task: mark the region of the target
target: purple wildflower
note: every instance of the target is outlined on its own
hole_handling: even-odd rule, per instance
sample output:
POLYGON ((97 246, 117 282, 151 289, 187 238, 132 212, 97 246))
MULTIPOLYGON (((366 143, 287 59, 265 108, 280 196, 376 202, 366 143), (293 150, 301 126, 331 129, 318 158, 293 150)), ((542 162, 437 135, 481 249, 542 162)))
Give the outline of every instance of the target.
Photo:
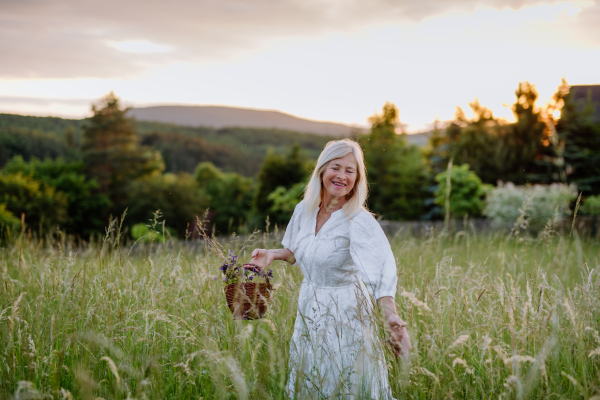
POLYGON ((226 282, 227 281, 227 277, 223 277, 223 281, 226 282))
POLYGON ((213 281, 215 281, 217 277, 215 276, 212 277, 213 281))

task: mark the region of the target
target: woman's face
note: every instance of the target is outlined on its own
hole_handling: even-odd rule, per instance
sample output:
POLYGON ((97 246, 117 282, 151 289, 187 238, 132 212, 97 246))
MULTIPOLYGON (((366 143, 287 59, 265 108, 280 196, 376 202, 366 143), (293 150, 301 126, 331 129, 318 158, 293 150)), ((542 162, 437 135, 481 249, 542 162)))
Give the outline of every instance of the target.
POLYGON ((323 185, 325 190, 332 196, 337 197, 346 196, 353 189, 357 176, 357 162, 353 152, 341 158, 335 159, 329 162, 323 174, 323 185))

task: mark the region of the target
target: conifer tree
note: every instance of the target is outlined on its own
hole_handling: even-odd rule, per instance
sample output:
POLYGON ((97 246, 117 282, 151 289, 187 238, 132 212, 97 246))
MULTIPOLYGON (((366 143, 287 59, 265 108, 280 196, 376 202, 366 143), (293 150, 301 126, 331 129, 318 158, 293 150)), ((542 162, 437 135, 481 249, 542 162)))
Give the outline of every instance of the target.
POLYGON ((125 204, 128 184, 134 180, 142 177, 159 174, 165 167, 159 152, 147 147, 139 146, 132 119, 126 117, 127 109, 123 109, 118 98, 111 92, 97 103, 92 106, 93 115, 83 130, 83 137, 81 150, 86 172, 88 176, 95 179, 99 184, 99 191, 107 195, 114 205, 113 213, 120 214, 125 204))
POLYGON ((544 137, 545 127, 540 117, 540 113, 535 104, 538 97, 538 93, 535 86, 526 81, 520 83, 515 93, 517 99, 512 108, 516 121, 503 137, 504 144, 502 158, 506 166, 505 179, 516 184, 535 183, 544 180, 539 175, 536 160, 540 160, 541 154, 542 141, 544 137))
POLYGON ((394 104, 388 102, 384 106, 381 114, 374 115, 369 119, 372 125, 370 134, 361 136, 360 140, 364 153, 370 192, 368 202, 369 208, 374 212, 383 216, 383 218, 396 220, 411 219, 418 219, 422 214, 424 209, 425 189, 425 169, 423 156, 417 147, 408 145, 405 134, 396 130, 401 127, 398 110, 394 104))

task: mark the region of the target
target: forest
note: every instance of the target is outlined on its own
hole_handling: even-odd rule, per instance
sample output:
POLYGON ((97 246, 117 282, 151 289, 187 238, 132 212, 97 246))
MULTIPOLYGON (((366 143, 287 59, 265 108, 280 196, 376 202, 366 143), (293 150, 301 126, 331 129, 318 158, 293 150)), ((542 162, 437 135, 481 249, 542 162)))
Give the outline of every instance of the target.
MULTIPOLYGON (((0 224, 3 241, 16 231, 40 236, 58 230, 84 240, 103 233, 110 218, 126 216, 121 222, 127 233, 135 239, 143 237, 152 226, 161 225, 161 234, 184 238, 191 234, 198 218, 207 218, 215 234, 246 232, 272 224, 285 225, 301 195, 318 154, 331 137, 272 129, 187 127, 149 122, 136 122, 128 116, 118 97, 111 93, 92 105, 92 117, 81 120, 0 114, 0 224)), ((563 79, 548 105, 540 106, 535 84, 519 82, 512 107, 516 122, 501 121, 476 100, 469 104, 474 116, 469 119, 461 108, 457 108, 454 120, 444 123, 436 122, 426 147, 410 145, 400 127, 399 111, 394 104, 386 103, 381 113, 370 117, 371 131, 354 135, 364 150, 370 188, 368 208, 380 218, 397 221, 493 216, 491 211, 486 212, 485 200, 502 188, 536 188, 559 184, 573 192, 567 200, 572 203, 579 196, 580 214, 600 214, 600 117, 590 96, 585 101, 577 100, 569 93, 569 85, 563 79)))

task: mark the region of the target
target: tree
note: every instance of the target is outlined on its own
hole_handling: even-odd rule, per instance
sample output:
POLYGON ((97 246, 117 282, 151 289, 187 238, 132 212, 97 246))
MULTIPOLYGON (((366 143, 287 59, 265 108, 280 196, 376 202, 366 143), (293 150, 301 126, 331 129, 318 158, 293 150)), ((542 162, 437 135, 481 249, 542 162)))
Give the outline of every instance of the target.
MULTIPOLYGON (((459 166, 455 166, 451 169, 450 180, 450 194, 449 201, 450 215, 459 218, 461 218, 467 215, 474 217, 480 215, 484 207, 484 201, 485 195, 492 186, 487 184, 483 184, 480 178, 474 172, 470 170, 468 164, 464 164, 459 166)), ((448 172, 444 171, 436 175, 435 179, 438 185, 435 194, 435 203, 441 207, 443 215, 445 211, 448 172)))
MULTIPOLYGON (((274 202, 267 197, 280 186, 289 189, 295 184, 303 181, 309 176, 309 169, 300 154, 300 145, 293 145, 286 157, 272 152, 267 155, 258 175, 258 182, 256 191, 254 195, 253 204, 256 222, 260 225, 269 213, 274 202)), ((270 215, 271 222, 275 222, 281 224, 286 224, 289 220, 285 214, 279 214, 275 215, 270 215)))
MULTIPOLYGON (((69 162, 59 158, 55 160, 48 159, 41 161, 33 157, 29 162, 25 162, 21 156, 16 156, 1 171, 5 174, 21 174, 35 179, 55 189, 56 193, 65 194, 67 201, 67 214, 64 226, 66 232, 87 236, 94 232, 102 232, 106 222, 102 217, 110 206, 110 202, 105 195, 97 193, 98 183, 92 179, 87 179, 84 173, 83 163, 81 161, 69 162)), ((48 214, 55 211, 47 210, 48 214)))
POLYGON ((61 140, 54 134, 20 127, 8 127, 0 127, 0 167, 4 166, 9 160, 15 156, 20 155, 26 160, 36 157, 40 159, 62 157, 70 160, 79 158, 75 150, 68 147, 65 142, 61 140))
POLYGON ((246 222, 247 217, 252 205, 253 191, 253 183, 251 179, 243 177, 236 173, 223 173, 211 163, 205 162, 198 165, 195 172, 195 179, 198 185, 206 195, 208 199, 208 205, 211 211, 210 216, 210 221, 214 226, 217 233, 227 233, 246 222))
POLYGON ((92 107, 93 115, 83 130, 82 154, 87 176, 98 181, 100 192, 106 194, 113 203, 113 213, 120 214, 123 210, 127 197, 127 186, 136 179, 158 175, 165 167, 159 152, 147 147, 139 146, 132 120, 126 117, 127 109, 122 109, 118 98, 111 92, 92 107))
POLYGON ((418 219, 423 213, 424 209, 426 174, 423 156, 417 147, 408 145, 404 134, 397 134, 396 129, 399 125, 398 111, 394 104, 388 102, 384 106, 381 115, 376 114, 369 119, 372 125, 370 134, 361 136, 359 140, 364 152, 368 180, 370 187, 370 193, 368 201, 369 208, 375 213, 383 215, 384 218, 397 220, 408 219, 418 219))
POLYGON ((197 185, 195 180, 189 173, 182 173, 174 174, 169 173, 161 175, 155 175, 133 181, 129 186, 128 197, 126 204, 128 208, 127 216, 125 221, 129 226, 138 223, 147 223, 156 210, 160 210, 166 226, 173 229, 179 236, 183 237, 188 227, 193 225, 196 216, 202 217, 204 211, 208 206, 207 198, 197 185))
POLYGON ((538 182, 546 180, 540 173, 536 160, 541 159, 542 141, 545 137, 545 127, 535 103, 538 97, 538 93, 535 86, 526 81, 520 83, 515 93, 517 99, 512 108, 516 121, 503 137, 504 146, 501 157, 506 167, 503 180, 512 182, 518 185, 521 184, 538 182))
POLYGON ((25 222, 35 231, 45 232, 63 224, 67 221, 67 206, 68 202, 67 197, 64 193, 58 192, 52 187, 45 184, 29 176, 24 175, 20 173, 14 174, 0 174, 0 204, 5 204, 5 210, 7 210, 17 217, 25 213, 25 222))
POLYGON ((6 230, 12 231, 16 229, 20 228, 20 223, 19 219, 14 216, 11 212, 6 209, 6 203, 0 203, 0 243, 2 243, 5 236, 6 230))
POLYGON ((556 123, 556 129, 560 138, 560 145, 564 145, 563 156, 566 169, 567 182, 575 184, 585 195, 595 195, 600 194, 600 122, 594 119, 594 105, 589 97, 586 102, 576 102, 569 91, 567 82, 563 81, 554 97, 560 111, 560 118, 556 123))
POLYGON ((268 197, 268 200, 272 201, 273 205, 270 210, 270 215, 277 215, 281 214, 286 216, 284 217, 289 220, 292 216, 296 206, 302 199, 303 192, 306 187, 308 182, 305 181, 294 184, 291 188, 287 189, 282 186, 277 187, 268 197))

